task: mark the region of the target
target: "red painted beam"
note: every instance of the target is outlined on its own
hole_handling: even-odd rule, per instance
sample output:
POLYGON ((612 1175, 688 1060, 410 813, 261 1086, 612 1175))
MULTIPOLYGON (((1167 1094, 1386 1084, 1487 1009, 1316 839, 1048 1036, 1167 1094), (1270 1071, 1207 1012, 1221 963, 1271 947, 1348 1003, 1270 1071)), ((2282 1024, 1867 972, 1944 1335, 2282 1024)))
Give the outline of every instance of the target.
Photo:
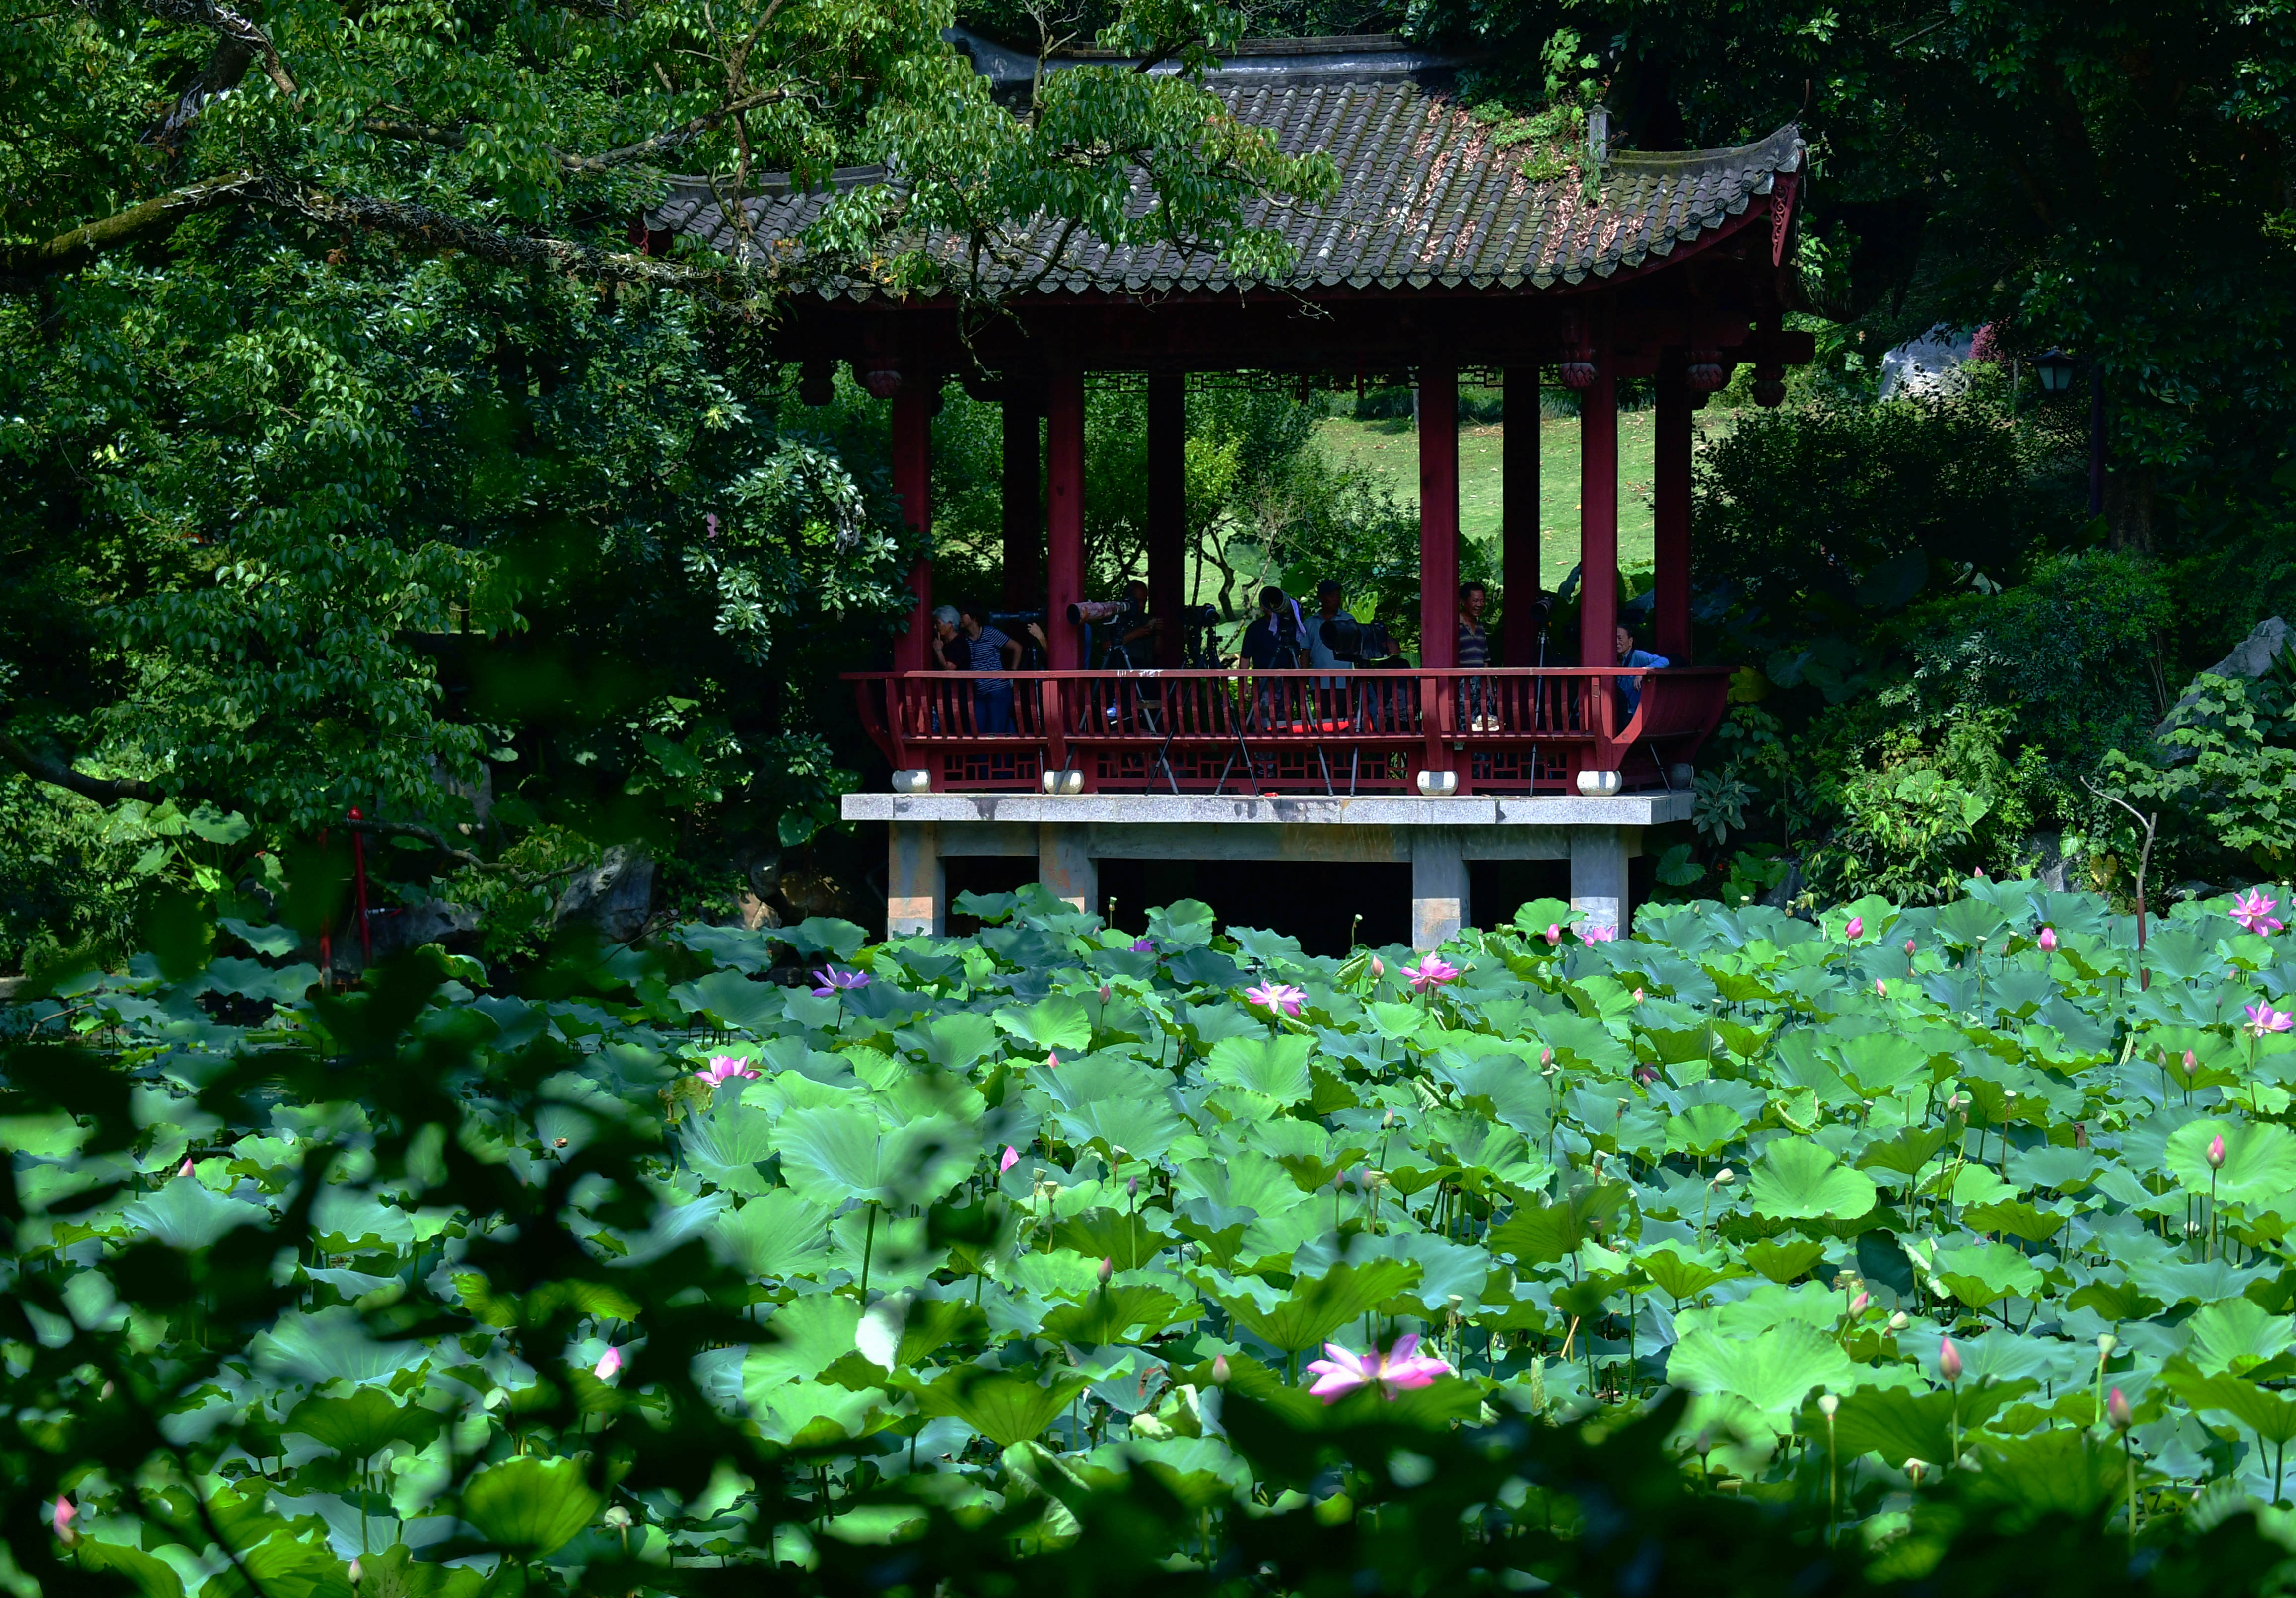
POLYGON ((1614 663, 1618 589, 1618 455, 1617 372, 1607 325, 1595 344, 1594 381, 1582 391, 1580 515, 1580 665, 1593 667, 1614 663))
POLYGON ((1066 607, 1084 598, 1085 390, 1082 368, 1073 367, 1054 373, 1050 378, 1046 444, 1048 459, 1047 632, 1049 666, 1056 671, 1082 667, 1079 630, 1067 620, 1066 607))
POLYGON ((1179 614, 1185 604, 1185 378, 1179 372, 1156 372, 1150 375, 1147 418, 1148 486, 1147 556, 1151 614, 1160 622, 1155 643, 1156 663, 1166 670, 1182 666, 1185 633, 1179 614))
MULTIPOLYGON (((931 417, 933 380, 911 370, 892 400, 891 436, 893 486, 900 500, 902 519, 921 540, 931 536, 931 417)), ((930 663, 931 613, 933 605, 930 559, 921 554, 913 565, 907 581, 913 600, 906 631, 895 639, 894 662, 898 670, 922 671, 930 663)))
POLYGON ((1456 664, 1458 564, 1457 367, 1447 361, 1427 361, 1419 367, 1418 436, 1422 567, 1421 666, 1446 670, 1456 664))

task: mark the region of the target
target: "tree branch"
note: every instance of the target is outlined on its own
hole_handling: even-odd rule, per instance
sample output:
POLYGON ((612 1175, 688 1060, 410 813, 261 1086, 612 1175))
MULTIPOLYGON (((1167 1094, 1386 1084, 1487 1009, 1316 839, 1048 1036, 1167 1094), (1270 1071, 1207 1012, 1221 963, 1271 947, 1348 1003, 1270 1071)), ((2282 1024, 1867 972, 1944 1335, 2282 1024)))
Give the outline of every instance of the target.
MULTIPOLYGON (((745 111, 789 97, 788 89, 774 89, 743 96, 678 126, 637 142, 590 155, 552 149, 552 154, 562 172, 572 175, 601 171, 652 157, 686 143, 745 111)), ((465 126, 431 124, 412 119, 373 119, 363 123, 364 130, 376 136, 459 149, 466 146, 471 134, 465 126)))
POLYGON ((167 115, 145 137, 145 142, 173 152, 180 135, 195 120, 209 102, 237 86, 255 56, 255 48, 245 41, 220 37, 207 64, 182 90, 167 115))
POLYGON ((170 191, 114 215, 84 226, 8 257, 2 270, 23 282, 78 268, 97 255, 147 237, 165 235, 189 215, 243 201, 260 186, 261 181, 250 173, 240 173, 170 191))
POLYGON ((406 837, 425 844, 442 852, 455 864, 483 872, 499 873, 512 869, 507 865, 488 861, 457 845, 432 828, 415 822, 361 820, 340 823, 347 831, 387 837, 406 837))
POLYGON ((266 31, 258 24, 217 0, 143 0, 147 11, 163 21, 209 29, 223 39, 242 44, 261 56, 266 74, 284 96, 299 103, 300 91, 266 31))
POLYGON ((357 195, 337 196, 277 179, 243 173, 175 190, 6 258, 0 258, 0 290, 32 293, 47 276, 78 267, 100 253, 168 232, 186 215, 231 203, 255 203, 332 228, 368 228, 438 250, 456 251, 494 266, 562 272, 601 282, 622 282, 732 298, 741 281, 737 273, 688 266, 553 237, 514 234, 458 218, 428 205, 357 195))
POLYGON ((66 763, 37 754, 12 735, 0 730, 0 758, 38 782, 58 787, 105 805, 130 799, 153 803, 164 801, 168 795, 149 784, 135 778, 102 778, 81 772, 66 763))

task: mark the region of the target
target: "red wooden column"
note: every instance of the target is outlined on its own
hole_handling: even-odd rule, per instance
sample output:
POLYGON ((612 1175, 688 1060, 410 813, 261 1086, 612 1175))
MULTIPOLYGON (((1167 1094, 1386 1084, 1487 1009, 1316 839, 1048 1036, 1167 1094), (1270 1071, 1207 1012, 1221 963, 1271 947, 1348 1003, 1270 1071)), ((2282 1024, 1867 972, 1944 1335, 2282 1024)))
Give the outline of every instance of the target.
POLYGON ((1614 663, 1618 600, 1618 441, 1616 366, 1606 316, 1594 350, 1595 376, 1581 392, 1580 664, 1587 668, 1614 663))
POLYGON ((1677 666, 1691 664, 1689 582, 1693 429, 1684 351, 1667 350, 1657 378, 1653 499, 1655 589, 1654 651, 1677 666))
POLYGON ((1052 671, 1076 670, 1081 665, 1079 630, 1067 620, 1067 606, 1084 598, 1084 450, 1085 390, 1081 369, 1056 370, 1050 377, 1046 441, 1048 475, 1047 612, 1048 663, 1052 671))
MULTIPOLYGON (((894 489, 901 502, 903 520, 919 535, 929 535, 931 528, 931 427, 932 384, 923 374, 908 372, 892 399, 891 439, 894 489)), ((906 671, 925 670, 931 663, 931 609, 932 605, 931 560, 920 556, 907 579, 913 597, 907 631, 895 640, 893 669, 906 671)))
POLYGON ((1510 668, 1538 664, 1536 601, 1541 590, 1540 547, 1539 371, 1535 366, 1506 368, 1503 375, 1502 583, 1503 620, 1502 660, 1510 668))
POLYGON ((1458 500, 1457 370, 1448 359, 1423 363, 1419 375, 1418 440, 1422 567, 1422 633, 1420 665, 1427 670, 1447 670, 1456 666, 1459 524, 1458 500))
POLYGON ((1148 488, 1147 563, 1151 614, 1161 622, 1155 642, 1158 666, 1176 670, 1183 664, 1185 633, 1179 616, 1185 604, 1185 377, 1179 372, 1153 372, 1149 376, 1147 429, 1148 488))
POLYGON ((1002 498, 1004 604, 1008 612, 1034 609, 1041 598, 1044 532, 1038 424, 1044 408, 1034 393, 1022 397, 1007 397, 1002 401, 1003 428, 1002 498))

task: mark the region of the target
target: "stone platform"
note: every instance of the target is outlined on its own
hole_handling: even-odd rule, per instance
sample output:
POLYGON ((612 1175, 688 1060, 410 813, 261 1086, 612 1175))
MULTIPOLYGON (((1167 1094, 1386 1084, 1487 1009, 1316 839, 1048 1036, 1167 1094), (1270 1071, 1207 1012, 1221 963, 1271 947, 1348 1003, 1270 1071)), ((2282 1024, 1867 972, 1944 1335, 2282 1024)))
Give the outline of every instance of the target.
POLYGON ((1628 913, 1628 860, 1639 853, 1644 828, 1691 817, 1693 795, 1679 790, 1608 797, 1233 797, 1120 794, 1052 796, 1030 794, 853 794, 841 801, 845 820, 890 822, 889 935, 939 934, 946 928, 946 859, 959 856, 1036 857, 1042 884, 1081 909, 1098 909, 1098 861, 1128 858, 1408 863, 1412 869, 1414 946, 1431 949, 1472 921, 1466 864, 1470 860, 1568 860, 1572 904, 1595 925, 1619 927, 1628 913))

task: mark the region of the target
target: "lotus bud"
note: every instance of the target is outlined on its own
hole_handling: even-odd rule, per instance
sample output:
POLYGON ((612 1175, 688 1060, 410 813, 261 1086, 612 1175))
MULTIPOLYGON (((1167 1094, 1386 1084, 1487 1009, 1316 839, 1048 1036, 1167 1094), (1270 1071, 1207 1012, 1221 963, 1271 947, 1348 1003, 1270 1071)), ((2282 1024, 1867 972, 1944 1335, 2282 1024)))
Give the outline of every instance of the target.
POLYGON ((2184 1051, 2182 1058, 2182 1065, 2185 1071, 2188 1075, 2195 1074, 2198 1068, 2198 1063, 2195 1053, 2189 1049, 2184 1051))
POLYGON ((2117 1337, 2110 1331, 2097 1335, 2096 1341, 2101 1363, 2107 1360, 2119 1345, 2117 1337))
POLYGON ((1213 1384, 1217 1387, 1224 1387, 1228 1384, 1231 1375, 1230 1368, 1225 1355, 1216 1355, 1212 1363, 1210 1374, 1213 1384))
POLYGON ((2225 1142, 2221 1133, 2213 1137, 2205 1152, 2205 1159, 2212 1171, 2220 1171, 2226 1162, 2226 1153, 2225 1142))
POLYGON ((1892 1313, 1887 1323, 1887 1330, 1893 1333, 1903 1332, 1910 1324, 1910 1317, 1903 1311, 1892 1313))
POLYGON ((1860 1315, 1871 1304, 1870 1294, 1861 1289, 1849 1305, 1849 1314, 1853 1316, 1860 1315))
POLYGON ((1644 990, 1638 987, 1633 991, 1633 1000, 1637 1004, 1644 1002, 1645 998, 1644 990))
POLYGON ((1098 994, 1100 1001, 1104 1005, 1110 1001, 1111 995, 1111 988, 1110 984, 1104 983, 1099 987, 1098 994))
POLYGON ((1939 1367, 1940 1373, 1948 1383, 1957 1383, 1964 1372, 1964 1363, 1956 1346, 1949 1335, 1941 1339, 1939 1355, 1939 1367))
POLYGON ((1136 1174, 1128 1178, 1127 1189, 1128 1197, 1136 1198, 1139 1191, 1139 1180, 1136 1174))
POLYGON ((1718 1188, 1730 1186, 1735 1180, 1735 1174, 1729 1167, 1726 1166, 1718 1172, 1710 1185, 1718 1188))
POLYGON ((2044 953, 2054 953, 2058 946, 2058 939, 2053 928, 2045 927, 2040 929, 2038 940, 2038 946, 2044 953))
POLYGON ((179 1178, 190 1176, 193 1174, 194 1168, 193 1160, 187 1156, 184 1160, 176 1174, 179 1178))
POLYGON ((1914 956, 1916 951, 1915 941, 1909 936, 1906 941, 1904 946, 1904 951, 1910 958, 1914 956))
POLYGON ((1546 940, 1551 946, 1559 943, 1561 934, 1560 925, 1550 923, 1544 935, 1546 940))
POLYGON ((1886 997, 1887 993, 1886 983, 1883 979, 1876 978, 1874 982, 1874 990, 1877 995, 1886 997))
POLYGON ((998 1162, 998 1171, 1000 1177, 1010 1171, 1018 1161, 1019 1156, 1016 1149, 1008 1144, 1004 1149, 998 1162))
POLYGON ((1046 1064, 1048 1068, 1057 1068, 1060 1063, 1056 1052, 1048 1050, 1046 1064))
POLYGON ((79 1536, 70 1524, 79 1512, 64 1494, 59 1493, 51 1510, 52 1523, 57 1537, 67 1548, 75 1545, 79 1536))
POLYGON ((1861 916, 1853 916, 1844 927, 1845 937, 1849 941, 1855 942, 1862 936, 1864 927, 1861 916))
POLYGON ((1104 1287, 1111 1281, 1113 1273, 1112 1257, 1104 1256, 1099 1263, 1097 1273, 1099 1283, 1104 1287))
POLYGON ((629 1511, 623 1505, 617 1503, 608 1507, 602 1515, 603 1523, 611 1529, 623 1530, 633 1525, 633 1518, 629 1511))
POLYGON ((355 1587, 360 1585, 363 1580, 363 1569, 360 1560, 355 1557, 349 1563, 348 1573, 349 1582, 355 1587))
POLYGON ((1833 1394, 1829 1392, 1821 1396, 1817 1401, 1818 1408, 1831 1423, 1839 1408, 1840 1399, 1833 1394))
POLYGON ((594 1375, 601 1381, 609 1380, 623 1368, 624 1357, 619 1348, 610 1346, 594 1367, 594 1375))
POLYGON ((1375 981, 1384 976, 1383 961, 1375 954, 1372 959, 1370 964, 1371 974, 1375 981))
POLYGON ((2106 1402, 2106 1413, 2109 1422, 2115 1430, 2124 1431, 2129 1429, 2133 1421, 2131 1406, 2120 1389, 2116 1387, 2110 1390, 2106 1402))

